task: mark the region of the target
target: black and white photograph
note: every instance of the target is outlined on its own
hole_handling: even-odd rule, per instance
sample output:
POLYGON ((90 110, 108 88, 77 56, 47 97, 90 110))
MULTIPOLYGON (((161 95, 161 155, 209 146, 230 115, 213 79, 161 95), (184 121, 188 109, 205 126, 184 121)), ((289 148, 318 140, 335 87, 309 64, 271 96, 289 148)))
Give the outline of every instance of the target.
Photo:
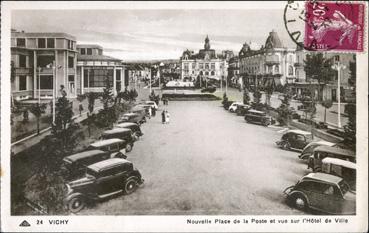
POLYGON ((286 224, 301 223, 288 226, 291 231, 316 231, 320 229, 360 231, 367 229, 368 102, 367 3, 346 1, 206 2, 5 2, 1 3, 1 77, 1 228, 14 231, 46 231, 57 225, 56 231, 150 231, 139 218, 155 216, 168 226, 157 226, 156 231, 262 231, 266 229, 283 232, 283 222, 273 223, 272 217, 284 216, 286 224), (115 221, 114 216, 123 219, 120 225, 106 226, 115 221), (99 224, 97 216, 104 216, 99 224), (179 219, 171 224, 171 217, 179 219), (87 224, 75 228, 82 221, 87 224))

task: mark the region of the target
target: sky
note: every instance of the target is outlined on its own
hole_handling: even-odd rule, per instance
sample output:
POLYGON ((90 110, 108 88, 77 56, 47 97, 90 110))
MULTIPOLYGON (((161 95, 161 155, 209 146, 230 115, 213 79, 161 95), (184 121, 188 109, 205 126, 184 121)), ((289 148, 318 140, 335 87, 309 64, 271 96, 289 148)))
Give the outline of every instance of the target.
POLYGON ((238 53, 244 42, 251 43, 252 47, 257 48, 264 43, 270 31, 275 30, 285 46, 295 48, 294 44, 288 35, 283 22, 283 5, 277 9, 152 9, 126 9, 60 10, 12 10, 11 28, 28 32, 63 32, 71 34, 77 38, 77 44, 98 44, 104 47, 104 54, 122 59, 123 61, 161 59, 179 59, 185 49, 197 51, 203 47, 206 34, 210 39, 211 48, 219 51, 228 49, 238 53))

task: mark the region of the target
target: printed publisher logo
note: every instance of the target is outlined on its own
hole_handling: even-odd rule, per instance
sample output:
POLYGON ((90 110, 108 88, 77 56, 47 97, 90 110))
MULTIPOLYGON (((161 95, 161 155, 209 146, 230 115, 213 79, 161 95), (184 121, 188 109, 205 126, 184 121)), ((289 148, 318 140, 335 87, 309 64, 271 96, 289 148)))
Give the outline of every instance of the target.
POLYGON ((25 220, 18 226, 23 227, 27 227, 32 226, 25 220))

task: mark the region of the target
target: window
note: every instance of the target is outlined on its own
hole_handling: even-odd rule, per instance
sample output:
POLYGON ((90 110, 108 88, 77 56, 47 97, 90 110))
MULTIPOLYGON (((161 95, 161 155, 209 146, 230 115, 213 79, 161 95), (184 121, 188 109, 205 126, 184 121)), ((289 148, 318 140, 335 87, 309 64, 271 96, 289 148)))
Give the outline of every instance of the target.
POLYGON ((68 59, 68 68, 74 68, 74 57, 69 56, 68 59))
POLYGON ((37 67, 46 67, 48 65, 52 65, 52 64, 54 60, 54 56, 38 56, 37 59, 37 67))
POLYGON ((53 76, 51 75, 41 75, 40 78, 40 89, 53 89, 53 76))
POLYGON ((84 87, 105 87, 106 85, 106 78, 108 78, 111 87, 112 85, 113 87, 113 74, 114 70, 112 69, 97 68, 95 69, 84 69, 84 87))
POLYGON ((73 47, 74 43, 74 42, 70 40, 68 40, 68 49, 73 50, 74 48, 73 49, 74 45, 73 47))
POLYGON ((27 90, 27 76, 23 75, 20 75, 19 78, 19 91, 27 90))
POLYGON ((98 55, 102 55, 102 50, 100 48, 98 51, 98 55))
POLYGON ((111 151, 118 151, 119 149, 119 145, 117 144, 112 144, 114 145, 110 145, 109 150, 109 151, 113 152, 111 151))
POLYGON ((296 135, 296 140, 299 141, 305 142, 306 141, 304 136, 302 135, 296 135))
POLYGON ((205 63, 205 69, 209 69, 209 63, 205 63))
POLYGON ((215 72, 213 71, 211 71, 211 75, 214 76, 215 74, 215 72))
POLYGON ((26 45, 26 39, 24 38, 17 38, 16 41, 17 46, 21 47, 25 47, 26 45))
POLYGON ((189 69, 188 63, 184 63, 184 69, 187 70, 189 69))
POLYGON ((192 69, 195 69, 195 65, 197 64, 193 63, 192 64, 192 69))
POLYGON ((275 68, 274 72, 277 73, 279 73, 279 65, 276 65, 275 68))
POLYGON ((87 55, 92 55, 92 48, 87 48, 87 55))
POLYGON ((211 63, 211 69, 215 69, 215 63, 211 63))
POLYGON ((27 67, 26 60, 26 56, 24 55, 19 55, 19 67, 26 68, 27 67))
POLYGON ((74 82, 74 75, 68 75, 68 81, 70 82, 74 82))
POLYGON ((38 48, 46 48, 46 42, 45 38, 38 38, 38 48))
POLYGON ((47 38, 47 48, 55 48, 55 39, 53 38, 47 38))
POLYGON ((85 48, 81 48, 80 51, 81 55, 85 55, 86 53, 86 49, 85 48))
POLYGON ((199 63, 199 69, 204 69, 204 64, 203 63, 199 63))
POLYGON ((121 89, 121 70, 116 70, 116 89, 118 93, 121 89))
POLYGON ((206 70, 205 75, 209 75, 209 72, 207 71, 206 70))
POLYGON ((293 67, 291 66, 289 66, 288 73, 289 76, 292 76, 293 74, 293 67))

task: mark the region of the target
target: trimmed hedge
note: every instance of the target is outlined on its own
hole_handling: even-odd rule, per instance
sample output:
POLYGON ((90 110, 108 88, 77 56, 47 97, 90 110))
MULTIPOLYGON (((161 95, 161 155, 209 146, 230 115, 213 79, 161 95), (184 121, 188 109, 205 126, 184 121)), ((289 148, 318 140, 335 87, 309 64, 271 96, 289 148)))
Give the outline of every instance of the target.
POLYGON ((193 101, 197 100, 204 101, 209 101, 220 100, 222 99, 212 94, 206 93, 201 94, 199 93, 190 94, 178 93, 164 93, 162 96, 162 98, 168 98, 169 100, 184 101, 193 101))

